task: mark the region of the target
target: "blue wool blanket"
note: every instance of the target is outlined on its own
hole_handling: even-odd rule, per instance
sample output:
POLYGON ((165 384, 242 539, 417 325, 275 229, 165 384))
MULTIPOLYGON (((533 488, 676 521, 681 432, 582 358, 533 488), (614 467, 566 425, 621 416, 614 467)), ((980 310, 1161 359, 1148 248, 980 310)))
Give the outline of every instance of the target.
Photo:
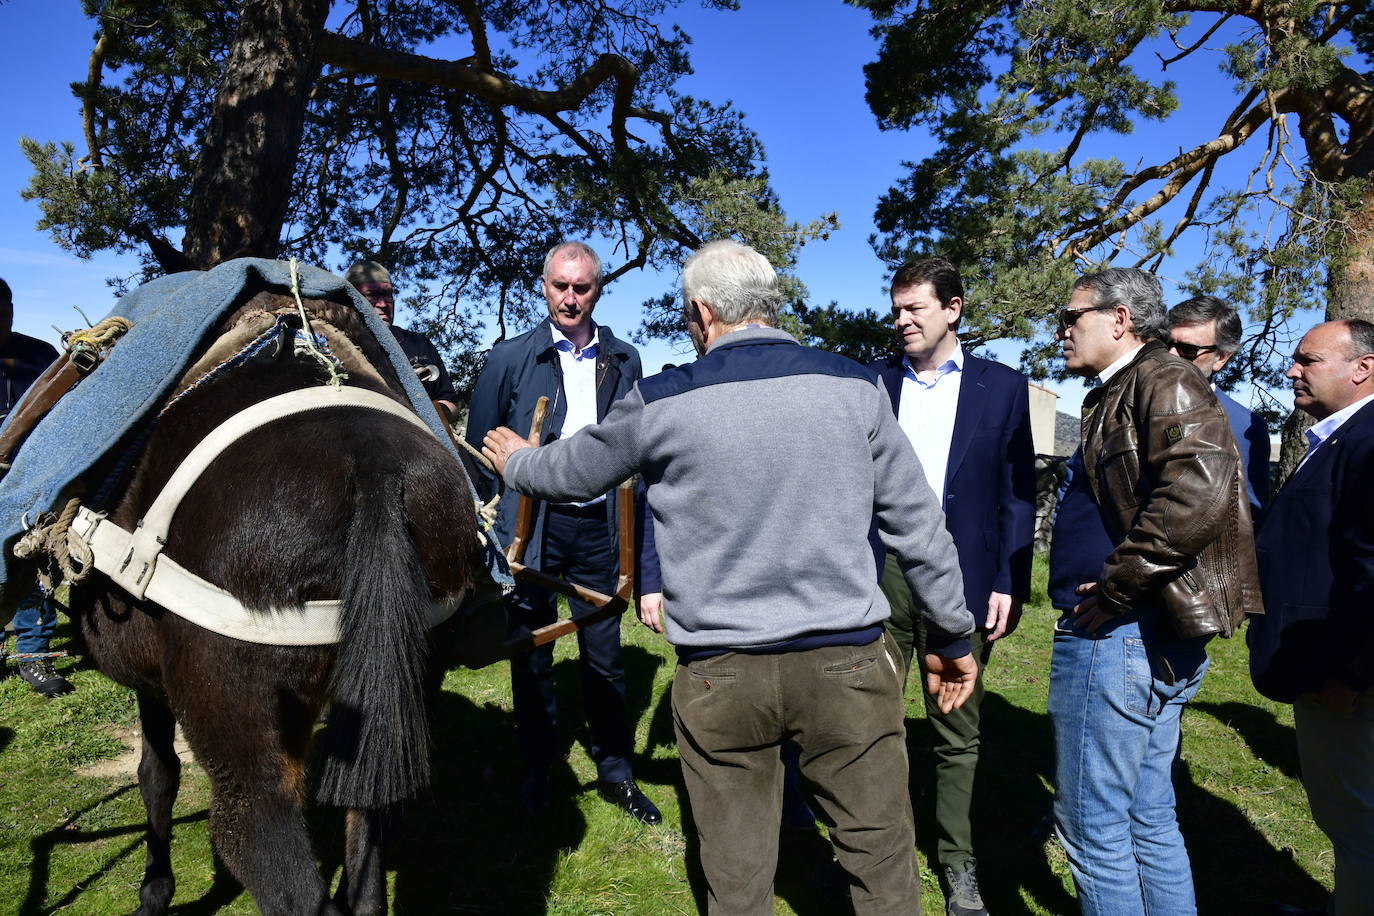
MULTIPOLYGON (((225 262, 208 271, 176 273, 147 283, 120 299, 110 315, 126 317, 133 326, 108 353, 99 368, 69 391, 33 431, 16 454, 10 471, 0 481, 0 590, 10 599, 32 588, 32 583, 9 583, 9 561, 15 541, 41 514, 61 508, 57 503, 65 487, 94 467, 127 433, 156 411, 208 341, 207 337, 232 310, 262 290, 291 295, 290 263, 247 257, 225 262)), ((414 409, 456 458, 457 452, 409 362, 393 336, 368 303, 345 280, 314 266, 298 265, 300 297, 352 305, 387 354, 414 409)), ((499 584, 508 586, 511 580, 503 559, 489 536, 485 565, 499 584)))

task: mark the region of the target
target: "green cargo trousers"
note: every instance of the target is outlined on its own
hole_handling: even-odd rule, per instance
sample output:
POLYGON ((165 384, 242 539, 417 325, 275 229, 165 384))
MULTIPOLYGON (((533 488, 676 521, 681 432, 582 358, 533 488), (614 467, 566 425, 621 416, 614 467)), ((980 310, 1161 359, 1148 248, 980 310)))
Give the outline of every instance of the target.
POLYGON ((933 750, 937 757, 936 776, 935 820, 937 859, 940 867, 962 871, 966 862, 974 857, 970 811, 980 747, 980 708, 984 693, 984 671, 993 646, 981 630, 975 630, 970 639, 973 654, 978 664, 978 677, 972 694, 962 706, 948 714, 942 714, 934 698, 925 692, 924 631, 920 614, 895 558, 889 553, 880 587, 893 610, 886 626, 898 645, 908 672, 915 654, 919 663, 920 690, 925 699, 926 718, 935 735, 933 750))
POLYGON ((772 916, 783 785, 782 742, 789 738, 800 747, 800 771, 805 788, 834 826, 831 835, 839 863, 852 878, 851 895, 855 916, 911 916, 920 912, 907 772, 900 655, 891 637, 886 634, 865 647, 840 646, 769 655, 731 653, 678 665, 671 695, 681 765, 698 837, 710 916, 772 916))

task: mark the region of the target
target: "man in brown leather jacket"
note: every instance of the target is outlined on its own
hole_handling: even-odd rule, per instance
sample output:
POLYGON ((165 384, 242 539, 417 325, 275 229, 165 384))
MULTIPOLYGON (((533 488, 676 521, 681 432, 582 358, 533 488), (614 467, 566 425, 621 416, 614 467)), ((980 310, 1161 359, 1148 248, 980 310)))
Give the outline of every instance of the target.
MULTIPOLYGON (((1206 641, 1218 633, 1228 637, 1247 613, 1261 612, 1249 505, 1239 453, 1225 412, 1197 367, 1170 353, 1163 342, 1168 324, 1159 281, 1145 271, 1116 268, 1078 278, 1056 332, 1069 371, 1101 381, 1084 400, 1081 455, 1087 484, 1076 498, 1094 500, 1114 548, 1106 558, 1071 558, 1101 571, 1076 589, 1082 598, 1056 625, 1049 704, 1056 744, 1056 827, 1072 869, 1084 914, 1146 912, 1186 916, 1196 911, 1188 857, 1177 824, 1170 768, 1179 744, 1181 708, 1197 693, 1207 666, 1206 641)), ((1073 546, 1056 544, 1056 556, 1070 556, 1073 546)))

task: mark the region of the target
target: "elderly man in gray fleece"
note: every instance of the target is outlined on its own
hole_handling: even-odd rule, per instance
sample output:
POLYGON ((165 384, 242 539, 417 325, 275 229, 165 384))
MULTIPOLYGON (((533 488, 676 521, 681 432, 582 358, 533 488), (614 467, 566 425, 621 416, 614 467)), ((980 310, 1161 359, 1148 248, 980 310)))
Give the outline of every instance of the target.
POLYGON ((701 357, 694 363, 642 380, 595 425, 539 449, 504 427, 488 433, 483 448, 512 489, 558 503, 589 499, 639 472, 646 481, 661 564, 667 635, 679 654, 672 699, 679 754, 699 841, 710 914, 771 915, 783 776, 778 749, 787 738, 800 745, 802 778, 829 820, 838 860, 852 878, 851 896, 856 914, 912 914, 920 911, 903 721, 901 654, 881 625, 890 612, 879 588, 872 529, 898 558, 913 593, 927 610, 929 691, 949 710, 966 700, 977 676, 967 643, 974 621, 965 606, 958 560, 939 505, 879 383, 857 362, 806 347, 773 326, 781 303, 776 274, 762 255, 733 241, 716 241, 690 256, 682 272, 686 325, 701 357))

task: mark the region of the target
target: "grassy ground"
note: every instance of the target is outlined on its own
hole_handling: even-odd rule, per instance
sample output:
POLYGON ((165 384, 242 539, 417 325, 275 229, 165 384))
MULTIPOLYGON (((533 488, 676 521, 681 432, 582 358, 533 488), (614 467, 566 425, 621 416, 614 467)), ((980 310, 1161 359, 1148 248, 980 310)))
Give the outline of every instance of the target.
MULTIPOLYGON (((528 818, 513 800, 520 775, 505 668, 450 672, 435 718, 437 780, 431 797, 410 806, 390 855, 394 910, 403 914, 689 914, 697 911, 690 825, 680 784, 666 692, 673 670, 670 649, 627 615, 624 632, 632 717, 637 724, 636 776, 665 814, 661 828, 644 828, 600 801, 592 787, 596 774, 585 750, 572 640, 561 642, 556 677, 564 703, 568 755, 555 774, 555 806, 544 818, 528 818)), ((0 915, 122 913, 135 909, 142 864, 142 808, 132 776, 83 776, 89 764, 118 755, 123 745, 110 734, 135 722, 132 698, 96 673, 69 661, 63 668, 79 689, 72 695, 44 702, 13 676, 0 683, 0 915)), ((1179 809, 1192 857, 1203 914, 1257 913, 1272 898, 1313 906, 1331 884, 1331 849, 1311 823, 1297 772, 1289 709, 1260 699, 1248 685, 1243 641, 1214 642, 1213 665, 1200 695, 1186 713, 1179 809)), ((1042 834, 1049 807, 1052 748, 1045 710, 1052 614, 1042 601, 1029 611, 1020 631, 994 653, 985 708, 985 746, 975 812, 985 896, 993 913, 1076 913, 1062 852, 1042 834)), ((177 893, 174 914, 254 913, 250 899, 212 859, 206 827, 207 784, 199 768, 189 767, 176 809, 177 893)), ((816 916, 849 911, 823 888, 829 846, 820 834, 785 837, 779 868, 777 913, 816 916)), ((908 700, 913 789, 919 827, 929 819, 932 761, 918 701, 908 700)), ((337 868, 338 822, 328 811, 313 817, 325 869, 337 868)), ((926 913, 944 911, 934 876, 926 870, 923 883, 926 913)))

